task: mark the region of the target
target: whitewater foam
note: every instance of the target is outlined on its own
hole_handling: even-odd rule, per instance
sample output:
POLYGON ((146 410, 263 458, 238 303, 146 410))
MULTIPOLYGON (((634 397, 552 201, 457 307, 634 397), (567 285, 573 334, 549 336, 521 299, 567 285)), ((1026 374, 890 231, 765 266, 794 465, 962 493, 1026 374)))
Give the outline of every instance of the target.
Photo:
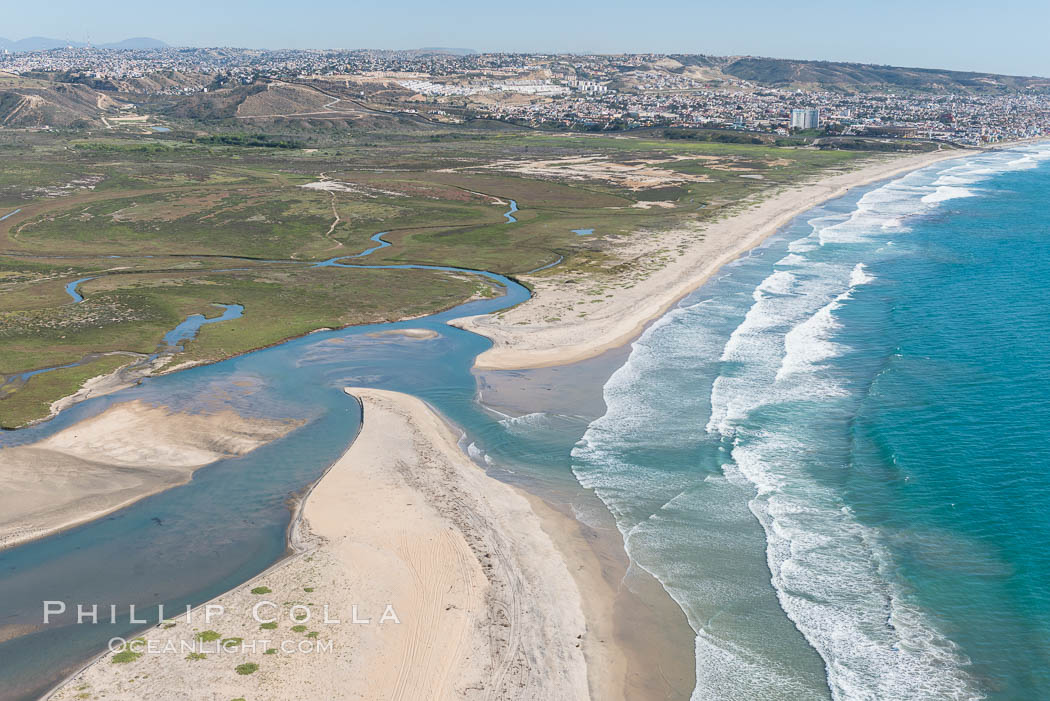
MULTIPOLYGON (((831 340, 831 336, 840 325, 834 317, 834 311, 850 298, 857 288, 873 281, 874 277, 866 273, 864 263, 857 263, 852 270, 848 282, 848 288, 818 310, 814 314, 798 324, 785 335, 783 359, 774 381, 779 382, 793 374, 817 371, 823 362, 838 355, 843 350, 843 346, 831 340)), ((826 385, 821 388, 820 396, 832 396, 840 393, 833 390, 826 385)))
POLYGON ((849 219, 814 231, 808 238, 818 239, 821 251, 811 249, 809 266, 796 259, 792 298, 774 297, 764 292, 775 273, 757 288, 752 306, 727 342, 721 358, 737 363, 713 382, 708 432, 733 448, 727 471, 737 470, 757 491, 749 506, 766 533, 768 566, 781 607, 826 662, 828 683, 835 699, 879 699, 980 698, 964 668, 967 661, 903 595, 888 564, 890 557, 877 532, 856 522, 834 491, 811 477, 809 470, 820 434, 811 434, 802 418, 810 412, 798 407, 844 401, 849 393, 822 369, 824 364, 844 350, 833 338, 839 325, 835 314, 861 286, 874 281, 861 262, 849 264, 849 257, 873 252, 890 223, 920 213, 931 204, 962 196, 959 186, 926 184, 930 176, 921 173, 866 193, 849 219))
POLYGON ((614 516, 631 560, 655 576, 684 610, 696 633, 697 684, 693 698, 811 698, 821 695, 792 665, 782 666, 768 640, 725 627, 711 612, 724 600, 728 612, 751 580, 739 572, 737 580, 681 557, 692 551, 746 553, 744 527, 734 502, 761 525, 760 553, 768 570, 757 578, 772 582, 777 604, 824 662, 825 681, 834 699, 974 699, 982 696, 966 670, 968 661, 909 598, 900 583, 882 532, 862 524, 832 488, 815 480, 810 471, 822 434, 810 432, 802 418, 852 400, 849 389, 830 369, 849 348, 838 340, 844 308, 876 279, 866 262, 900 254, 890 241, 908 235, 912 222, 953 200, 981 193, 980 183, 1005 170, 1029 168, 1050 156, 1047 149, 982 155, 913 173, 862 194, 852 212, 809 218, 776 262, 752 262, 718 278, 718 295, 678 307, 658 321, 634 344, 629 359, 605 384, 606 415, 593 422, 573 453, 573 469, 580 483, 594 490, 614 516), (736 274, 763 266, 769 272, 733 287, 736 274), (688 467, 691 458, 696 466, 718 462, 725 474, 688 467), (719 533, 731 533, 736 542, 721 542, 719 533))
POLYGON ((924 204, 933 204, 943 202, 954 199, 972 197, 978 194, 975 190, 969 188, 952 185, 941 185, 933 192, 922 197, 921 200, 924 204))

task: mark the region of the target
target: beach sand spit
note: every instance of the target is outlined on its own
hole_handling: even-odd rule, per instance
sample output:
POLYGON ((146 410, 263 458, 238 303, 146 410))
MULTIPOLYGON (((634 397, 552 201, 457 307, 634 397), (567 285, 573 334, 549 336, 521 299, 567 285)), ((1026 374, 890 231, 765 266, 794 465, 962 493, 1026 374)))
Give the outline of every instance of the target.
POLYGON ((244 418, 231 410, 205 414, 178 413, 139 401, 117 404, 98 415, 79 422, 36 443, 0 449, 0 479, 5 487, 0 492, 0 548, 8 547, 98 518, 154 493, 188 482, 196 469, 219 460, 245 454, 291 431, 299 422, 244 418))
POLYGON ((436 338, 440 335, 432 329, 412 328, 406 329, 394 329, 369 333, 364 336, 371 338, 397 337, 420 340, 426 340, 436 338))
POLYGON ((514 488, 489 477, 462 453, 452 429, 419 399, 383 390, 347 389, 362 401, 364 421, 360 435, 307 496, 293 540, 306 549, 211 603, 225 607, 223 616, 212 621, 176 619, 174 626, 153 628, 142 636, 161 650, 170 641, 190 640, 207 628, 227 639, 243 638, 240 648, 187 660, 187 653, 146 654, 130 663, 114 664, 108 654, 67 682, 52 698, 73 700, 82 694, 114 700, 189 699, 399 699, 405 701, 455 699, 590 699, 584 651, 588 635, 578 586, 527 499, 514 488), (277 621, 266 628, 250 614, 253 607, 264 600, 276 603, 277 621), (325 652, 284 652, 304 642, 332 646, 325 652), (290 605, 307 606, 311 618, 296 622, 290 605), (251 674, 237 673, 238 665, 258 664, 251 674), (265 638, 253 651, 247 645, 265 638))

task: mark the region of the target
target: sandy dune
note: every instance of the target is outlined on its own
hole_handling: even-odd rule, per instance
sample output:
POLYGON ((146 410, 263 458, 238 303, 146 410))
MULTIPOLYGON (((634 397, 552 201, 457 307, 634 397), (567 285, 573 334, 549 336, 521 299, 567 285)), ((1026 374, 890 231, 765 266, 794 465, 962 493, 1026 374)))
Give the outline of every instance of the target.
MULTIPOLYGON (((363 403, 365 421, 359 437, 306 498, 301 529, 307 550, 213 602, 225 606, 225 616, 206 625, 224 638, 242 638, 245 644, 265 638, 267 643, 190 661, 182 654, 148 654, 129 664, 112 664, 106 656, 68 682, 53 698, 74 700, 81 692, 114 700, 191 699, 373 699, 410 701, 456 699, 589 699, 583 648, 587 632, 578 587, 526 498, 509 486, 490 478, 464 456, 451 429, 419 399, 381 390, 351 390, 363 403), (262 629, 248 612, 263 599, 275 602, 298 602, 310 607, 311 617, 298 632, 289 618, 281 618, 275 629, 262 629), (283 652, 285 641, 331 643, 331 651, 309 654, 283 652), (260 665, 253 674, 239 675, 234 667, 248 662, 260 665), (378 622, 389 604, 400 622, 378 622), (325 604, 339 625, 318 621, 325 604), (351 624, 353 605, 369 623, 351 624)), ((205 624, 179 619, 174 627, 150 629, 145 636, 162 649, 166 641, 190 640, 205 624)))
POLYGON ((231 411, 209 414, 175 413, 137 401, 115 405, 104 412, 29 445, 0 449, 0 478, 5 486, 0 492, 0 549, 99 517, 156 492, 187 482, 195 469, 225 458, 242 455, 291 431, 296 423, 243 418, 231 411))
POLYGON ((462 318, 450 323, 493 339, 494 346, 476 358, 478 369, 517 369, 562 365, 589 358, 630 341, 652 320, 662 315, 681 298, 698 287, 722 266, 756 246, 796 216, 821 203, 846 193, 850 189, 882 180, 943 160, 973 153, 955 150, 901 157, 881 158, 865 167, 782 192, 733 216, 702 227, 632 236, 611 253, 625 260, 652 260, 643 279, 631 279, 606 290, 612 296, 595 296, 601 303, 587 304, 585 317, 571 311, 581 298, 580 284, 567 284, 555 268, 543 275, 522 277, 533 287, 534 297, 524 304, 499 314, 462 318))

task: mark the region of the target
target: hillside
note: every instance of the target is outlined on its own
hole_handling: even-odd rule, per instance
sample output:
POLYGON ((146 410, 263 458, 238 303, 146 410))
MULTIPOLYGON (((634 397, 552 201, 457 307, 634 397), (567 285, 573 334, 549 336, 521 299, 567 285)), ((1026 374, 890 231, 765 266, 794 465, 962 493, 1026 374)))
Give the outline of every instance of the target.
POLYGON ((293 126, 297 128, 350 128, 374 129, 394 126, 409 127, 426 121, 415 115, 370 108, 359 102, 361 92, 352 90, 339 82, 326 82, 323 88, 315 85, 272 81, 219 89, 204 93, 187 96, 175 96, 155 103, 158 110, 167 116, 204 122, 235 120, 254 127, 270 125, 293 126))
POLYGON ((893 90, 907 92, 952 92, 970 94, 1002 93, 1023 90, 1050 90, 1050 79, 1037 77, 1006 76, 998 74, 837 62, 766 58, 760 57, 714 57, 698 55, 675 55, 671 57, 683 67, 670 70, 680 73, 693 66, 767 87, 810 89, 820 89, 838 92, 865 92, 893 90))
MULTIPOLYGON (((41 85, 52 84, 74 84, 83 85, 98 91, 110 93, 123 93, 145 95, 184 91, 195 92, 211 84, 215 75, 203 73, 190 73, 167 70, 156 71, 140 75, 117 78, 111 77, 99 77, 94 72, 82 70, 68 70, 66 71, 32 71, 21 73, 20 77, 23 85, 28 81, 41 85)), ((10 80, 6 87, 12 87, 10 80)), ((1 82, 0 87, 5 87, 1 82)))
MULTIPOLYGON (((1030 93, 1050 94, 1050 79, 971 72, 745 56, 669 55, 653 54, 582 57, 578 62, 563 56, 544 56, 529 64, 507 70, 501 61, 465 55, 420 56, 424 51, 467 52, 449 49, 423 49, 412 52, 383 52, 365 57, 349 54, 343 63, 324 56, 295 56, 296 65, 282 69, 272 62, 290 59, 228 49, 179 49, 144 53, 98 52, 104 61, 96 66, 75 51, 71 59, 26 57, 9 59, 10 70, 0 73, 0 127, 140 126, 149 130, 146 120, 166 119, 183 128, 276 131, 409 129, 456 123, 481 117, 517 124, 575 125, 579 128, 635 128, 700 114, 695 105, 704 102, 704 123, 711 121, 710 108, 724 111, 718 116, 724 126, 749 113, 756 130, 763 131, 787 113, 787 103, 772 111, 755 103, 745 109, 748 94, 776 88, 789 95, 796 90, 834 94, 807 100, 847 100, 854 115, 857 97, 874 96, 877 102, 865 105, 871 119, 899 122, 900 115, 883 114, 878 100, 882 95, 947 96, 982 103, 1002 95, 1025 100, 1030 93), (569 103, 579 97, 621 114, 592 123, 569 103), (633 110, 615 102, 614 95, 647 95, 647 100, 665 101, 665 110, 633 110), (610 92, 590 96, 571 93, 574 80, 599 81, 610 92), (138 66, 137 70, 110 71, 108 61, 138 66), (554 84, 553 93, 535 92, 536 81, 554 84), (362 70, 378 61, 398 70, 362 70), (703 97, 699 89, 718 88, 718 95, 703 97), (302 70, 302 61, 314 61, 310 71, 302 70), (745 96, 734 103, 731 92, 745 96), (239 55, 239 65, 226 54, 239 55), (686 110, 682 98, 694 105, 686 110)), ((941 113, 926 114, 918 103, 909 118, 927 131, 942 131, 941 113)), ((956 132, 965 140, 985 139, 985 132, 956 132)), ((1012 136, 1030 135, 1031 127, 1021 127, 1012 136)))
POLYGON ((314 81, 303 83, 276 81, 258 81, 250 84, 216 88, 216 76, 165 71, 127 78, 100 78, 83 71, 31 72, 20 75, 0 73, 0 127, 31 127, 112 126, 106 119, 115 117, 124 122, 140 112, 176 119, 231 126, 236 122, 253 129, 276 125, 298 128, 336 128, 381 129, 385 127, 411 127, 427 121, 411 113, 399 111, 397 99, 412 95, 402 89, 337 81, 314 81), (393 99, 391 108, 376 109, 362 104, 361 99, 373 100, 380 93, 393 99), (138 105, 139 110, 130 109, 131 104, 138 105))
POLYGON ((5 81, 0 81, 0 127, 38 127, 42 126, 65 127, 99 123, 104 115, 118 115, 124 102, 83 85, 67 84, 56 84, 40 87, 20 87, 5 90, 5 81))

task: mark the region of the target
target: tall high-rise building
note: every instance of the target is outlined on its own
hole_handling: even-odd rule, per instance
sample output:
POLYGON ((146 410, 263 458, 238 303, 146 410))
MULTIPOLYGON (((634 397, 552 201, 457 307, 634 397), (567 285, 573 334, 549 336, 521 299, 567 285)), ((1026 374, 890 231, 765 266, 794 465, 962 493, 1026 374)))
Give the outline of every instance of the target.
POLYGON ((820 109, 792 109, 790 126, 794 129, 814 129, 819 128, 820 122, 820 109))

